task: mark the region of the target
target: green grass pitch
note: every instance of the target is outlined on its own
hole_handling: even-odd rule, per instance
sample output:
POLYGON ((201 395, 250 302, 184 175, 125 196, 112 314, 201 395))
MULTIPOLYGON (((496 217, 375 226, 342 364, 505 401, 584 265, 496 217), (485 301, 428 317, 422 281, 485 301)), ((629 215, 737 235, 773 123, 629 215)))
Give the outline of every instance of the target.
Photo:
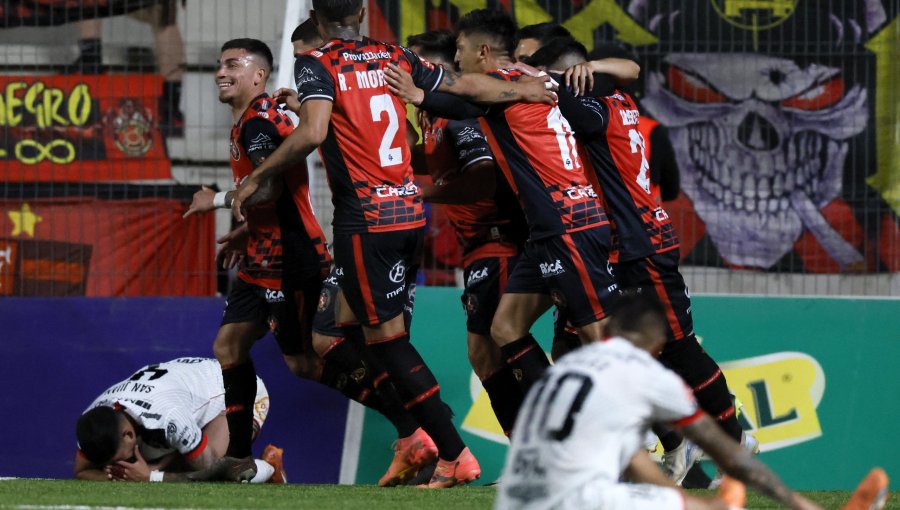
MULTIPOLYGON (((429 509, 486 509, 492 506, 495 490, 491 487, 465 487, 446 490, 422 490, 409 487, 386 489, 370 486, 298 485, 174 484, 87 482, 60 480, 2 480, 0 484, 0 509, 57 510, 81 510, 111 508, 122 510, 130 508, 217 509, 362 509, 366 510, 429 509)), ((850 497, 848 492, 823 491, 804 493, 827 509, 837 509, 850 497)), ((782 508, 751 492, 748 496, 748 509, 782 508)), ((889 499, 886 508, 900 510, 900 500, 889 499)), ((709 491, 691 491, 703 495, 709 491)))

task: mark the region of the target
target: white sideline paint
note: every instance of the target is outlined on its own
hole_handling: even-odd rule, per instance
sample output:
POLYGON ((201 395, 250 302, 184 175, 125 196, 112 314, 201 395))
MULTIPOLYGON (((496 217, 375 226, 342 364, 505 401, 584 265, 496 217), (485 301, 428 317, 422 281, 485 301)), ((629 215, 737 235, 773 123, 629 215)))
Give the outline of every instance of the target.
POLYGON ((339 484, 348 485, 355 484, 358 468, 365 413, 365 407, 354 401, 350 401, 348 407, 348 412, 346 420, 345 433, 339 476, 339 484))

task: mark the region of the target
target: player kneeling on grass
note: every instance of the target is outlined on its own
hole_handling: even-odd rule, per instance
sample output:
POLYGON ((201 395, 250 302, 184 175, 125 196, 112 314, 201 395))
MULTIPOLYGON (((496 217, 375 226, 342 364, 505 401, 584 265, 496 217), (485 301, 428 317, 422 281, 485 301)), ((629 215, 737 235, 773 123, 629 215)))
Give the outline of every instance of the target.
MULTIPOLYGON (((703 448, 726 473, 787 507, 799 510, 821 510, 819 506, 787 488, 775 474, 723 430, 699 408, 692 392, 678 376, 654 359, 666 342, 666 321, 662 305, 650 296, 639 294, 622 296, 605 331, 609 338, 585 346, 559 360, 532 386, 519 413, 495 503, 495 509, 662 510, 733 509, 745 506, 744 484, 726 476, 717 498, 703 498, 685 493, 666 477, 642 447, 642 437, 653 423, 670 423, 703 448), (620 483, 622 475, 635 483, 620 483)), ((844 510, 879 509, 887 489, 887 477, 877 468, 864 481, 844 510)))
MULTIPOLYGON (((224 389, 220 365, 216 360, 201 358, 180 358, 171 361, 143 367, 127 379, 112 386, 95 399, 78 421, 76 431, 79 445, 74 467, 75 478, 83 480, 147 481, 219 481, 284 482, 280 449, 269 445, 263 455, 264 460, 224 458, 230 439, 225 415, 224 389)), ((256 402, 254 406, 254 436, 262 426, 268 412, 269 397, 262 380, 258 379, 256 402)))

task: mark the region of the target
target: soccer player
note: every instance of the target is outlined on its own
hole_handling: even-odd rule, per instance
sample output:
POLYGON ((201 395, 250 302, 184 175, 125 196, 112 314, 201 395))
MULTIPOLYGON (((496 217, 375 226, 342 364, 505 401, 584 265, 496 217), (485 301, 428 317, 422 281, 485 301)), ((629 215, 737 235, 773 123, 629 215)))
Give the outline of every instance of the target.
MULTIPOLYGON (((607 309, 618 291, 607 262, 609 239, 608 221, 591 185, 586 178, 571 130, 555 105, 518 103, 483 109, 441 93, 419 91, 409 94, 409 78, 394 66, 385 74, 392 90, 411 102, 448 117, 483 116, 480 122, 503 174, 517 195, 529 225, 529 240, 509 279, 492 323, 491 334, 525 390, 548 365, 547 358, 529 331, 532 324, 553 304, 569 313, 574 325, 585 338, 600 338, 607 309)), ((483 9, 473 11, 460 19, 457 25, 457 62, 464 73, 480 74, 485 72, 504 81, 516 81, 522 76, 520 72, 494 68, 510 66, 515 23, 504 12, 483 9)))
POLYGON ((311 15, 326 43, 296 60, 295 75, 299 98, 285 98, 300 119, 300 126, 240 187, 231 208, 237 219, 243 220, 242 206, 266 180, 295 164, 320 145, 335 203, 334 238, 336 266, 343 272, 336 308, 338 324, 360 322, 368 345, 388 370, 408 408, 439 449, 439 460, 428 487, 448 487, 469 482, 480 476, 480 467, 452 424, 447 406, 441 401, 437 381, 410 341, 403 314, 407 288, 415 277, 418 254, 422 247, 424 219, 420 191, 412 179, 403 103, 388 92, 383 76, 385 65, 395 61, 411 72, 418 84, 428 89, 439 89, 487 102, 520 100, 552 101, 543 79, 511 86, 483 77, 471 78, 434 67, 404 48, 375 41, 360 35, 360 25, 365 13, 361 0, 314 0, 311 15))
MULTIPOLYGON (((446 213, 462 248, 465 286, 462 300, 467 316, 467 340, 469 361, 487 393, 497 419, 505 433, 510 434, 523 394, 511 370, 502 360, 499 349, 490 336, 490 327, 502 292, 527 236, 527 225, 513 193, 499 172, 489 147, 476 119, 459 121, 431 116, 425 112, 419 112, 420 126, 424 135, 424 154, 428 173, 437 185, 424 188, 423 196, 427 200, 444 204, 446 213)), ((433 64, 452 70, 456 44, 455 35, 449 31, 436 31, 412 36, 407 41, 411 49, 433 64)))
MULTIPOLYGON (((238 279, 226 303, 225 315, 214 344, 214 350, 223 367, 231 442, 229 456, 246 457, 250 455, 250 408, 256 373, 249 352, 255 341, 271 329, 291 370, 298 376, 320 382, 384 414, 397 427, 400 438, 414 436, 433 450, 430 441, 401 402, 390 384, 382 384, 384 370, 365 360, 364 346, 334 324, 334 315, 319 313, 322 287, 330 259, 324 245, 324 235, 313 214, 308 195, 308 175, 304 161, 276 180, 267 181, 269 188, 253 197, 261 201, 248 211, 249 222, 242 227, 247 261, 241 268, 238 279), (312 323, 317 316, 315 331, 312 323)), ((291 121, 264 91, 272 64, 272 53, 263 42, 253 39, 237 39, 224 43, 216 78, 220 101, 230 104, 235 121, 231 135, 231 161, 236 185, 270 154, 293 129, 291 121)), ((215 193, 206 189, 197 192, 187 215, 228 205, 234 192, 215 193)))
POLYGON ((652 422, 670 423, 703 447, 728 474, 744 482, 770 498, 793 509, 813 510, 820 507, 788 489, 770 470, 717 426, 714 420, 699 409, 691 391, 676 374, 663 367, 652 357, 666 344, 667 313, 651 294, 634 294, 621 297, 605 331, 609 335, 603 342, 594 342, 559 360, 530 391, 521 409, 498 490, 495 509, 508 509, 687 510, 739 508, 745 506, 743 486, 727 478, 719 494, 723 499, 708 499, 686 494, 664 477, 642 446, 643 434, 652 422), (619 483, 621 476, 628 477, 637 484, 619 483))
MULTIPOLYGON (((236 481, 243 476, 257 482, 264 481, 275 474, 284 482, 280 454, 274 457, 274 466, 264 461, 238 462, 234 459, 221 462, 229 443, 228 423, 225 417, 224 389, 221 368, 216 360, 200 358, 179 358, 172 361, 145 366, 128 378, 112 386, 95 399, 78 421, 76 432, 79 445, 74 464, 75 478, 83 480, 171 481, 200 481, 229 478, 236 481)), ((258 380, 253 412, 254 438, 265 421, 269 407, 269 397, 262 380, 258 380)), ((274 448, 270 444, 263 458, 274 448)))
MULTIPOLYGON (((659 186, 651 182, 644 138, 639 129, 639 113, 633 98, 606 80, 606 84, 595 83, 596 90, 578 98, 560 90, 560 107, 583 146, 593 170, 588 174, 598 182, 614 229, 614 250, 612 259, 616 280, 622 288, 656 295, 665 308, 668 340, 660 356, 663 364, 680 375, 693 390, 701 407, 718 421, 724 431, 736 441, 751 445, 756 441, 748 436, 744 438, 723 373, 715 361, 701 348, 694 335, 689 291, 678 269, 678 239, 673 226, 661 204, 659 186)), ((538 50, 529 61, 552 71, 562 72, 573 65, 587 67, 586 51, 580 43, 571 39, 558 41, 538 50)), ((680 484, 699 454, 679 437, 660 433, 666 453, 665 460, 676 482, 680 484)))
POLYGON ((551 40, 555 38, 571 38, 571 33, 565 28, 559 24, 554 22, 545 22, 521 27, 517 32, 515 38, 515 48, 513 56, 516 62, 520 62, 529 57, 540 48, 545 45, 551 40))

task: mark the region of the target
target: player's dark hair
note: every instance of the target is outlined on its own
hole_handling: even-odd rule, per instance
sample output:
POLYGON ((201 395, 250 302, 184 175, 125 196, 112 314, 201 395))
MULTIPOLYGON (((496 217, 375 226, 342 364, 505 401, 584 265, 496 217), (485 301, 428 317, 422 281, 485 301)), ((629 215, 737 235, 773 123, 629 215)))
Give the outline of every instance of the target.
POLYGON ((571 33, 559 23, 551 22, 546 22, 526 26, 519 29, 515 37, 515 44, 524 39, 534 39, 538 40, 541 46, 546 45, 552 38, 567 37, 571 37, 571 33))
POLYGON ((273 69, 274 63, 273 55, 267 44, 260 40, 248 38, 231 39, 222 45, 221 52, 231 49, 242 49, 249 53, 262 57, 265 61, 268 67, 269 73, 273 69))
POLYGON ((110 406, 99 406, 83 414, 78 420, 76 427, 76 436, 80 450, 93 465, 104 466, 114 457, 118 449, 121 438, 119 413, 110 406))
POLYGON ((558 37, 550 40, 533 54, 529 57, 524 58, 524 62, 531 66, 538 67, 556 68, 555 64, 561 59, 568 56, 576 56, 586 60, 587 56, 587 51, 584 45, 578 41, 570 37, 558 37))
POLYGON ((617 58, 626 59, 634 61, 638 60, 636 55, 629 49, 619 44, 614 43, 604 42, 596 45, 593 51, 590 52, 589 57, 590 60, 598 60, 606 58, 617 58))
POLYGON ((407 47, 418 46, 420 55, 427 59, 429 55, 435 55, 448 62, 453 63, 456 51, 455 40, 455 34, 448 30, 435 30, 420 34, 412 35, 407 38, 407 47))
POLYGON ((492 38, 500 48, 512 55, 515 47, 515 35, 517 30, 515 22, 511 16, 502 10, 482 9, 476 9, 466 14, 457 21, 455 28, 456 33, 473 34, 481 34, 492 38))
POLYGON ((306 44, 313 44, 318 42, 322 39, 316 28, 315 24, 311 18, 299 24, 292 33, 291 38, 291 43, 300 41, 306 44))
POLYGON ((645 293, 626 293, 618 298, 609 321, 605 328, 605 335, 610 336, 618 336, 629 337, 629 333, 636 333, 644 335, 656 328, 664 328, 666 324, 665 310, 660 302, 654 295, 645 293))
POLYGON ((363 6, 362 0, 313 0, 312 4, 314 10, 321 21, 339 21, 358 14, 363 6))

